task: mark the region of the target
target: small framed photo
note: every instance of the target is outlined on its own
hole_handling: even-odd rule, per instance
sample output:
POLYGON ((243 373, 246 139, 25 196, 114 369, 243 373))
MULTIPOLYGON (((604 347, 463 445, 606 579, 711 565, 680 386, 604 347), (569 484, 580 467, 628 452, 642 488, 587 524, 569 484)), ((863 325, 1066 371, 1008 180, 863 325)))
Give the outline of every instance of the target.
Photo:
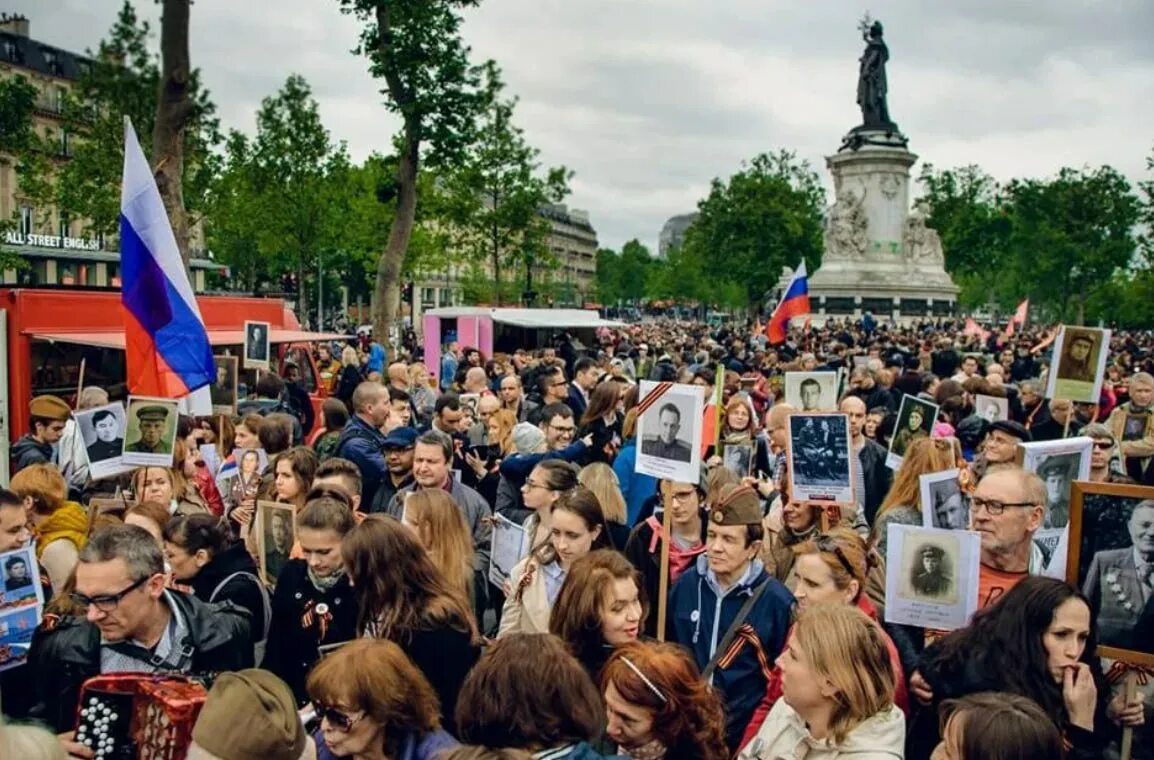
POLYGON ((939 406, 931 402, 908 395, 903 396, 885 464, 895 470, 900 468, 906 449, 916 439, 930 436, 939 411, 939 406))
POLYGON ((33 635, 42 621, 42 605, 35 605, 0 611, 0 672, 25 664, 29 654, 33 635))
POLYGON ((983 418, 990 423, 997 421, 1009 419, 1008 398, 977 394, 974 398, 974 402, 975 414, 983 418))
POLYGON ((14 609, 38 605, 42 606, 45 600, 34 543, 19 549, 0 554, 0 614, 14 609))
POLYGON ((820 372, 785 372, 785 402, 801 413, 836 411, 839 385, 838 373, 830 371, 820 372))
POLYGON ((124 445, 128 423, 124 406, 120 402, 77 412, 74 414, 80 433, 83 438, 89 462, 89 475, 92 480, 98 480, 122 474, 133 469, 123 463, 124 445))
POLYGON ((477 412, 480 398, 480 394, 476 393, 466 393, 460 395, 459 398, 462 408, 467 409, 469 413, 474 420, 478 419, 477 412))
POLYGON ((274 585, 280 572, 287 563, 295 540, 295 509, 292 505, 274 502, 258 501, 256 508, 256 517, 255 528, 257 535, 258 561, 263 581, 270 586, 274 585))
POLYGON ((224 414, 231 415, 236 413, 238 377, 238 357, 218 355, 214 357, 215 379, 210 388, 210 393, 213 415, 219 415, 224 414))
POLYGON ((723 443, 722 456, 723 466, 741 478, 751 475, 754 456, 754 443, 723 443))
POLYGON ((1068 525, 1073 482, 1077 480, 1089 480, 1093 439, 1084 437, 1024 443, 1018 444, 1018 461, 1024 470, 1037 474, 1043 481, 1046 487, 1046 507, 1043 529, 1063 529, 1068 525))
POLYGON ((959 482, 959 469, 953 469, 939 472, 920 475, 920 489, 924 526, 946 530, 967 530, 969 526, 969 509, 959 482))
POLYGON ((1047 379, 1046 398, 1055 399, 1094 404, 1099 403, 1111 335, 1111 330, 1062 325, 1052 348, 1053 359, 1047 379))
POLYGON ((1154 488, 1125 484, 1096 483, 1076 481, 1073 485, 1070 518, 1070 546, 1066 580, 1080 587, 1088 598, 1098 625, 1100 655, 1154 668, 1154 596, 1142 570, 1154 562, 1154 488))
POLYGON ((636 463, 637 472, 680 482, 696 482, 700 479, 701 467, 704 398, 699 388, 693 385, 641 381, 637 435, 640 442, 636 463))
POLYGON ((890 524, 887 529, 885 622, 942 630, 951 630, 965 626, 977 609, 979 590, 980 537, 977 533, 897 524, 890 524))
POLYGON ((178 416, 178 402, 172 399, 134 396, 129 396, 127 408, 127 425, 124 439, 123 458, 124 464, 142 466, 172 466, 178 416))
POLYGON ((791 487, 791 502, 815 501, 850 505, 855 504, 853 472, 854 460, 849 433, 848 416, 836 413, 789 414, 789 437, 787 443, 787 462, 791 487))
POLYGON ((243 369, 256 369, 266 371, 270 369, 271 344, 270 339, 270 324, 266 322, 244 321, 243 369))

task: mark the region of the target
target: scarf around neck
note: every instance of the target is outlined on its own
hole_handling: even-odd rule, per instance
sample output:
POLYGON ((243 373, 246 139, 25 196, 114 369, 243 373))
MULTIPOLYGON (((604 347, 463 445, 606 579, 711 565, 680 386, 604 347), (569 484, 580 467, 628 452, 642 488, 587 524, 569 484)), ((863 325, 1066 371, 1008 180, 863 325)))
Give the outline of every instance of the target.
POLYGON ((339 568, 329 576, 320 576, 315 573, 311 567, 307 567, 307 572, 309 580, 316 589, 321 592, 327 592, 333 589, 344 576, 345 571, 343 567, 339 568))

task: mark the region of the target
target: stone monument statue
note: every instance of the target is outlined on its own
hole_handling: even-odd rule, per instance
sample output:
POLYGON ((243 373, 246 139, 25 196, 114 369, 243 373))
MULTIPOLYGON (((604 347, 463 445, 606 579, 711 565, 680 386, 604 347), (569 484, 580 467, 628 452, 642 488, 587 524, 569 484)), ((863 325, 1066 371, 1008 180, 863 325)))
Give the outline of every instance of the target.
POLYGON ((866 16, 858 26, 867 45, 861 57, 856 94, 863 122, 849 131, 838 151, 826 159, 833 180, 835 201, 827 210, 823 237, 824 247, 821 267, 809 277, 810 301, 816 315, 840 316, 859 315, 867 310, 899 320, 948 316, 954 311, 958 289, 944 270, 944 257, 940 236, 926 224, 926 208, 910 209, 910 170, 919 158, 908 149, 908 141, 891 118, 887 107, 889 50, 883 38, 883 24, 866 16))

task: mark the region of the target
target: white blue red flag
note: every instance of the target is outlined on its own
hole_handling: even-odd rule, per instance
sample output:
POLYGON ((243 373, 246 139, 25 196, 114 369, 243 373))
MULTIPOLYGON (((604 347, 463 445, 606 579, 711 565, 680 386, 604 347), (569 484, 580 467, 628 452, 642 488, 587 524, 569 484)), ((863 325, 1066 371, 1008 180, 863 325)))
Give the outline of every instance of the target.
POLYGON ((153 175, 130 122, 126 117, 124 133, 124 160, 120 222, 120 245, 128 384, 132 394, 172 398, 180 398, 211 383, 214 376, 213 354, 202 318, 153 175))
POLYGON ((804 259, 795 271, 778 305, 766 325, 766 334, 770 344, 780 344, 786 341, 790 320, 795 317, 804 316, 810 314, 806 266, 804 259))

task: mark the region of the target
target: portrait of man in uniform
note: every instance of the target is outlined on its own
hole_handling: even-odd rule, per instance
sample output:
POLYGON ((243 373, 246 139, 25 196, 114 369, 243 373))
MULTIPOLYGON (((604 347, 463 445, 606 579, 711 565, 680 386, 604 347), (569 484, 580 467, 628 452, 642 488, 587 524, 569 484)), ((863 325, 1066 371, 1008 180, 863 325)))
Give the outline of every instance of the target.
POLYGON ((914 592, 921 596, 932 598, 940 598, 949 595, 952 589, 952 576, 945 550, 936 544, 926 544, 918 548, 917 555, 920 561, 913 565, 910 580, 910 585, 914 592))
POLYGON ((137 407, 135 414, 138 424, 139 438, 126 446, 126 451, 141 453, 172 453, 172 443, 165 440, 165 431, 170 413, 167 407, 156 405, 137 407))
POLYGON ((660 408, 658 414, 658 432, 656 436, 647 437, 642 443, 642 451, 644 455, 681 462, 691 462, 691 444, 679 438, 681 427, 681 412, 678 406, 671 402, 666 402, 660 408))
POLYGON ((1154 642, 1139 640, 1139 624, 1154 595, 1154 500, 1146 499, 1135 504, 1127 522, 1130 546, 1102 550, 1093 554, 1082 589, 1098 614, 1099 639, 1101 645, 1148 652, 1154 647, 1154 642))
POLYGON ((123 462, 127 464, 166 466, 171 464, 176 434, 177 403, 171 400, 140 397, 129 399, 127 410, 127 428, 124 439, 123 462))

